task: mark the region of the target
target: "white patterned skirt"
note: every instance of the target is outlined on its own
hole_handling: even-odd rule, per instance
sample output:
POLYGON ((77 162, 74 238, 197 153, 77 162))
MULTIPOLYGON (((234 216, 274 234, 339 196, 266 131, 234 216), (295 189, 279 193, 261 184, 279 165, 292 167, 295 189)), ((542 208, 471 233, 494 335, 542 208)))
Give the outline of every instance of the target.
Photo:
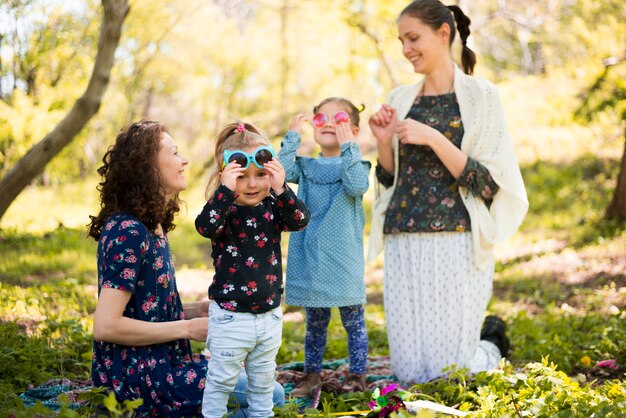
POLYGON ((480 340, 481 327, 492 290, 493 262, 487 270, 478 270, 473 261, 473 243, 469 232, 443 232, 439 233, 409 233, 385 235, 384 248, 384 302, 392 370, 399 379, 407 383, 421 383, 442 375, 442 369, 451 365, 468 368, 473 372, 495 368, 501 358, 498 348, 492 343, 480 340))

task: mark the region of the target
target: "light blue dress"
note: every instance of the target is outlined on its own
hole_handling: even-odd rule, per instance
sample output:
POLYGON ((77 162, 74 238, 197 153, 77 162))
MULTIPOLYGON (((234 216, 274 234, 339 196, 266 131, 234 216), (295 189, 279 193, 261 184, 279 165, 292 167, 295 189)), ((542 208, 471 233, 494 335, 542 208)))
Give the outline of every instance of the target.
POLYGON ((295 156, 302 136, 293 131, 288 131, 277 157, 286 169, 286 181, 298 184, 298 197, 303 200, 310 212, 309 225, 305 230, 291 233, 289 241, 286 280, 286 303, 294 306, 313 307, 337 307, 361 305, 366 302, 364 277, 363 232, 365 221, 362 199, 369 186, 369 172, 371 164, 363 160, 357 144, 353 142, 341 144, 341 156, 328 158, 323 157, 315 158, 295 156))

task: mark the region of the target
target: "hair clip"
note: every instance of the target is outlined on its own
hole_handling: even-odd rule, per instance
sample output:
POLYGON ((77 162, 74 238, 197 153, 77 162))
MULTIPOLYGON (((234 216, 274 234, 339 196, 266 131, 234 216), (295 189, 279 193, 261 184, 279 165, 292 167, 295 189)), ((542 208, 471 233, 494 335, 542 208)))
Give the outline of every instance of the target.
POLYGON ((366 107, 365 104, 361 103, 360 105, 356 107, 359 113, 363 112, 364 111, 366 107))
POLYGON ((239 123, 235 130, 237 133, 244 132, 246 129, 244 124, 243 123, 239 123))

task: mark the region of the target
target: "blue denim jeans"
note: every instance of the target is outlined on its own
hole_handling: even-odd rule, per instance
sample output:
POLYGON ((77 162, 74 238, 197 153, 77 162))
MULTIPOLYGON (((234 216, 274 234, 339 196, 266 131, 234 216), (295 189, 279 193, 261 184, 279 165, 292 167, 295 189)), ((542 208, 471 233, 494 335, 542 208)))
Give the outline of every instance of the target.
MULTIPOLYGON (((234 414, 230 417, 235 418, 247 418, 251 415, 248 414, 247 387, 247 376, 244 370, 239 376, 236 386, 229 399, 229 414, 231 411, 231 405, 233 406, 234 414)), ((274 406, 283 406, 285 402, 285 396, 284 389, 280 383, 274 381, 273 396, 272 394, 274 406)))
POLYGON ((211 303, 209 310, 209 327, 207 346, 211 354, 208 365, 202 410, 205 418, 220 418, 227 413, 227 406, 229 395, 235 388, 242 369, 241 364, 244 363, 247 376, 247 392, 248 418, 264 418, 273 417, 273 394, 275 381, 276 357, 281 344, 282 334, 282 311, 279 307, 265 313, 259 314, 233 312, 221 309, 216 303, 211 303))

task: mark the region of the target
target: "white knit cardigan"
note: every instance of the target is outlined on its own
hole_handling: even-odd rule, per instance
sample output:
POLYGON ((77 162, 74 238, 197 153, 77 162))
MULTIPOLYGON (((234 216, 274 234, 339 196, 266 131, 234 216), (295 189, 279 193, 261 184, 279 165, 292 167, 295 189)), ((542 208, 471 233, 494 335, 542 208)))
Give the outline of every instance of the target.
MULTIPOLYGON (((508 239, 519 227, 528 209, 528 201, 523 181, 510 136, 507 130, 503 111, 496 87, 487 80, 464 74, 455 64, 454 87, 459 105, 464 131, 460 150, 487 168, 499 188, 489 209, 485 204, 482 198, 474 196, 466 187, 459 187, 459 191, 470 217, 472 238, 474 244, 475 264, 483 270, 490 265, 494 245, 508 239)), ((396 185, 399 165, 398 139, 395 133, 392 141, 394 152, 395 172, 393 185, 386 189, 377 182, 375 203, 372 212, 372 219, 368 253, 368 261, 373 260, 383 248, 383 227, 386 210, 396 185)), ((399 86, 390 93, 388 103, 397 110, 398 120, 404 119, 422 86, 423 80, 414 85, 399 86)))

